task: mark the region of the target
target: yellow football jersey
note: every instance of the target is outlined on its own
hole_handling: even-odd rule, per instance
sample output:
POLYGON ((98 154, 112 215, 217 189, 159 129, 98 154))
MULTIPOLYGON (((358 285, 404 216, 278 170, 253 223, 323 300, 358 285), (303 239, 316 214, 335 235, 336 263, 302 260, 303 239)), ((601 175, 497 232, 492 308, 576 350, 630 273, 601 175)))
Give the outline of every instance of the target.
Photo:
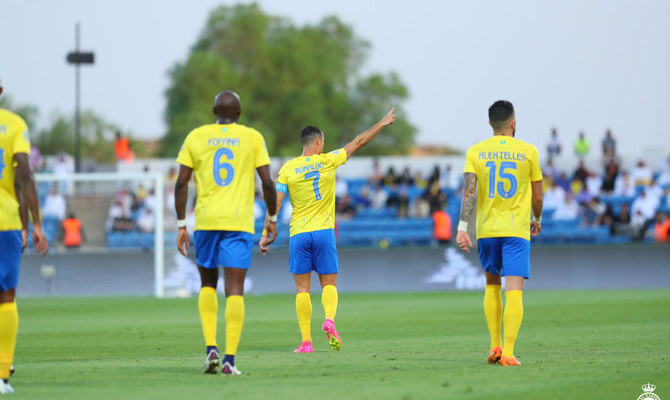
POLYGON ((15 179, 15 165, 14 154, 21 153, 30 154, 30 147, 28 127, 21 117, 7 110, 0 109, 0 231, 21 230, 22 226, 19 213, 19 206, 14 187, 15 179))
POLYGON ((301 156, 286 162, 279 172, 277 180, 277 190, 288 194, 293 208, 292 217, 290 225, 290 236, 301 233, 334 228, 335 200, 335 185, 337 168, 347 162, 347 156, 344 149, 339 149, 329 153, 314 155, 307 157, 301 156))
POLYGON ((531 198, 532 190, 530 182, 541 181, 542 176, 537 149, 532 145, 508 136, 495 136, 474 145, 467 152, 464 172, 475 173, 478 181, 477 196, 477 220, 476 229, 478 238, 501 237, 518 237, 530 240, 531 198))
POLYGON ((254 233, 253 205, 255 194, 255 171, 258 167, 271 164, 262 134, 256 130, 239 124, 208 124, 195 129, 188 134, 178 155, 177 162, 194 170, 197 194, 195 210, 196 223, 195 230, 215 230, 238 231, 254 233))

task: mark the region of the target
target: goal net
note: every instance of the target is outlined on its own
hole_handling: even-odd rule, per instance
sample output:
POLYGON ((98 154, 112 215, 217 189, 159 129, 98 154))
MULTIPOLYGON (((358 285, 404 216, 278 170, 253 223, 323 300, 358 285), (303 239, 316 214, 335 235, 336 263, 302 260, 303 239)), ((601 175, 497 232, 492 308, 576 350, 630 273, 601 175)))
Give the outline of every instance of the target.
POLYGON ((175 243, 177 230, 173 196, 174 184, 158 173, 84 173, 59 176, 51 174, 36 174, 36 180, 42 211, 43 227, 51 248, 46 257, 39 257, 32 248, 27 249, 22 258, 18 293, 23 296, 80 296, 153 295, 157 297, 174 296, 184 291, 196 270, 189 265, 189 259, 178 255, 175 243), (81 242, 77 240, 76 225, 63 223, 71 217, 81 221, 81 242))

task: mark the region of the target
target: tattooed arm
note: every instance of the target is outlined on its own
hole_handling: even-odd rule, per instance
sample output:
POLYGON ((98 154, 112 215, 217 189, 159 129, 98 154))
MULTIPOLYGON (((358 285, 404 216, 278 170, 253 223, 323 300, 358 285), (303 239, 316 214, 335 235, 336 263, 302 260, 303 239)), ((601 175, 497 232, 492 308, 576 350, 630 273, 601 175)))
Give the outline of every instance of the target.
POLYGON ((477 180, 476 174, 467 171, 464 175, 464 189, 460 212, 457 238, 457 242, 460 248, 469 253, 472 247, 472 243, 469 235, 467 232, 467 226, 475 205, 475 199, 477 180))

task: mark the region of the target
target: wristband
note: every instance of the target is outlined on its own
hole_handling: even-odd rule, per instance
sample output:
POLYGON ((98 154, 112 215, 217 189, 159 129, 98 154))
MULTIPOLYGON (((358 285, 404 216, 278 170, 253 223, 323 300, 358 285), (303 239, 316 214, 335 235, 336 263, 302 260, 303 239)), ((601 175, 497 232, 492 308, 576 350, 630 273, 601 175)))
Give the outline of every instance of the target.
POLYGON ((268 215, 268 221, 271 222, 275 222, 276 224, 277 220, 277 215, 268 215))
POLYGON ((268 236, 268 234, 267 230, 264 229, 262 232, 262 236, 268 236))
POLYGON ((457 229, 458 231, 462 231, 467 232, 468 226, 468 222, 466 221, 459 221, 458 227, 457 229))
POLYGON ((541 223, 542 219, 541 215, 540 217, 538 217, 532 216, 532 221, 536 222, 537 223, 541 223))
POLYGON ((182 219, 177 221, 177 227, 180 228, 185 228, 187 224, 186 221, 186 219, 182 219))

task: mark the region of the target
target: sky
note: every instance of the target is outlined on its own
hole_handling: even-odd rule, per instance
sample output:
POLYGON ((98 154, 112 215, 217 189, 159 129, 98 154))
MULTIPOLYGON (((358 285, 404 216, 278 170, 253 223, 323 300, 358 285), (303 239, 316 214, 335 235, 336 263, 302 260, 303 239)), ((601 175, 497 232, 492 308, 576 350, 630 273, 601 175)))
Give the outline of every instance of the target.
MULTIPOLYGON (((487 123, 487 108, 498 98, 514 102, 517 120, 517 137, 535 144, 543 156, 550 129, 555 127, 569 152, 579 131, 584 131, 597 155, 606 129, 611 129, 623 156, 628 159, 646 157, 659 160, 670 153, 670 136, 667 122, 670 109, 670 2, 663 0, 558 0, 460 1, 416 0, 412 2, 396 0, 375 1, 361 0, 316 1, 312 0, 258 0, 264 12, 284 17, 299 25, 316 23, 331 14, 353 27, 355 34, 372 45, 363 73, 396 71, 410 90, 410 98, 404 105, 408 118, 418 128, 417 143, 447 145, 463 150, 492 134, 487 123)), ((95 0, 1 0, 0 5, 0 77, 6 92, 18 103, 31 103, 39 107, 43 127, 55 110, 74 112, 74 68, 65 63, 65 54, 74 49, 74 25, 81 22, 81 49, 95 51, 96 65, 82 67, 82 108, 92 109, 125 128, 138 138, 157 139, 166 131, 164 116, 167 71, 177 62, 184 61, 200 33, 210 10, 219 5, 248 3, 217 0, 95 0)), ((221 88, 213 85, 213 95, 221 88)))

